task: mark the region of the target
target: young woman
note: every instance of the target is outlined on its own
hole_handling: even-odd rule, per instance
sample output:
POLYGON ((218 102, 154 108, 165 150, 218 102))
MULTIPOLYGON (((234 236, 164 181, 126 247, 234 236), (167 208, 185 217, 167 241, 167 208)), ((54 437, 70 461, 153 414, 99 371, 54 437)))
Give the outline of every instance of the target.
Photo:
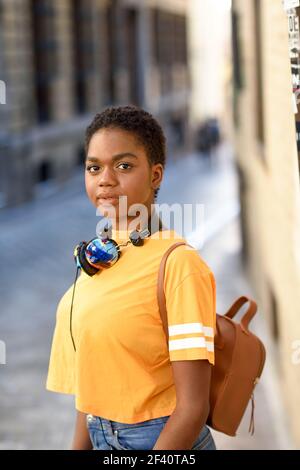
POLYGON ((126 245, 131 231, 130 225, 137 216, 129 209, 143 206, 148 212, 148 229, 155 214, 153 207, 163 176, 166 155, 165 138, 160 125, 148 112, 134 106, 110 107, 96 115, 86 132, 86 163, 85 174, 86 192, 92 204, 105 216, 112 219, 112 239, 122 245, 120 259, 108 269, 101 270, 92 277, 82 271, 76 285, 73 301, 72 322, 72 337, 70 333, 70 310, 73 288, 73 284, 59 302, 50 360, 47 384, 48 390, 75 395, 77 415, 72 449, 167 450, 198 449, 215 450, 215 444, 206 422, 209 411, 209 395, 211 368, 214 363, 214 334, 216 318, 216 289, 214 275, 197 251, 181 246, 172 251, 167 260, 164 282, 168 320, 169 340, 167 344, 157 302, 157 278, 160 261, 169 247, 179 241, 185 241, 175 231, 164 228, 145 238, 143 246, 126 245), (127 196, 128 213, 121 211, 122 196, 127 196))

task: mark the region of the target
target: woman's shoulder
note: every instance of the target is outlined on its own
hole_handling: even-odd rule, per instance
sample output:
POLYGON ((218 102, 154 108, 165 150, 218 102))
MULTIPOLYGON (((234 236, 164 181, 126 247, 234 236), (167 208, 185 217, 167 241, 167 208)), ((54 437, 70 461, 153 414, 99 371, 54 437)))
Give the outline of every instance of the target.
POLYGON ((172 250, 168 257, 166 266, 166 270, 178 270, 183 273, 190 274, 196 273, 209 274, 213 272, 210 267, 196 248, 189 244, 187 240, 174 231, 170 231, 174 236, 172 240, 170 237, 170 246, 177 243, 185 243, 172 250))

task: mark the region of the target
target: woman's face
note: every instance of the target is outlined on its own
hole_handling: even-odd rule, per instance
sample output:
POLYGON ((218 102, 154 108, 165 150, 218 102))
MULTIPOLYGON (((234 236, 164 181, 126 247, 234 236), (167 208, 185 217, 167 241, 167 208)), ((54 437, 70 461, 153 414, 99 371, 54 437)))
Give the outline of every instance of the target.
POLYGON ((119 211, 120 201, 118 196, 127 196, 127 210, 134 204, 143 204, 147 209, 149 218, 152 205, 154 201, 154 190, 159 187, 163 176, 163 167, 160 163, 150 166, 144 147, 138 141, 134 134, 120 129, 101 129, 94 134, 90 141, 86 158, 85 181, 87 195, 94 206, 98 208, 101 214, 109 218, 116 218, 116 225, 122 219, 126 218, 127 222, 136 218, 139 214, 132 215, 124 214, 119 211))

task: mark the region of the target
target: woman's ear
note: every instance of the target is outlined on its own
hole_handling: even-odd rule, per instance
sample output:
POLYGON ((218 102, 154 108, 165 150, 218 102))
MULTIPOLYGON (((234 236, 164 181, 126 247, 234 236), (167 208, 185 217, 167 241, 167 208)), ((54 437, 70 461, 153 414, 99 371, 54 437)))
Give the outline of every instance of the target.
POLYGON ((152 170, 151 185, 152 189, 158 189, 158 188, 160 185, 163 178, 164 169, 163 168, 162 164, 158 163, 159 164, 155 164, 152 166, 152 170))

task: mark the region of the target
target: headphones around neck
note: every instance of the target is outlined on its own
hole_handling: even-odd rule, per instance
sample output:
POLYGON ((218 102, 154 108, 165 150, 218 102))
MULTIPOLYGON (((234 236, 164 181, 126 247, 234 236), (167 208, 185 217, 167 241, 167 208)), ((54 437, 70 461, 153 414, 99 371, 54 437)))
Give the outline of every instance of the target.
MULTIPOLYGON (((88 242, 82 241, 75 248, 74 253, 74 257, 77 267, 81 269, 90 276, 94 276, 97 272, 110 267, 117 262, 121 255, 120 247, 126 246, 130 243, 136 246, 143 246, 145 238, 149 237, 151 234, 151 226, 150 230, 147 228, 141 231, 137 230, 132 231, 129 236, 129 240, 123 244, 119 244, 108 236, 109 228, 106 227, 99 237, 94 238, 88 242)), ((159 230, 162 230, 162 223, 159 218, 159 230)))
MULTIPOLYGON (((114 240, 109 237, 109 233, 110 229, 106 226, 100 236, 92 239, 88 242, 82 241, 75 247, 74 254, 74 258, 77 266, 75 279, 73 289, 70 314, 70 333, 74 350, 76 353, 76 348, 72 330, 72 317, 75 288, 79 270, 81 269, 91 277, 101 270, 109 268, 117 262, 121 255, 120 247, 126 246, 130 243, 138 247, 143 246, 145 238, 149 237, 152 233, 150 219, 148 221, 148 228, 144 229, 141 231, 135 230, 130 233, 128 241, 123 244, 119 244, 114 240)), ((162 221, 158 218, 159 231, 163 229, 162 221)))

